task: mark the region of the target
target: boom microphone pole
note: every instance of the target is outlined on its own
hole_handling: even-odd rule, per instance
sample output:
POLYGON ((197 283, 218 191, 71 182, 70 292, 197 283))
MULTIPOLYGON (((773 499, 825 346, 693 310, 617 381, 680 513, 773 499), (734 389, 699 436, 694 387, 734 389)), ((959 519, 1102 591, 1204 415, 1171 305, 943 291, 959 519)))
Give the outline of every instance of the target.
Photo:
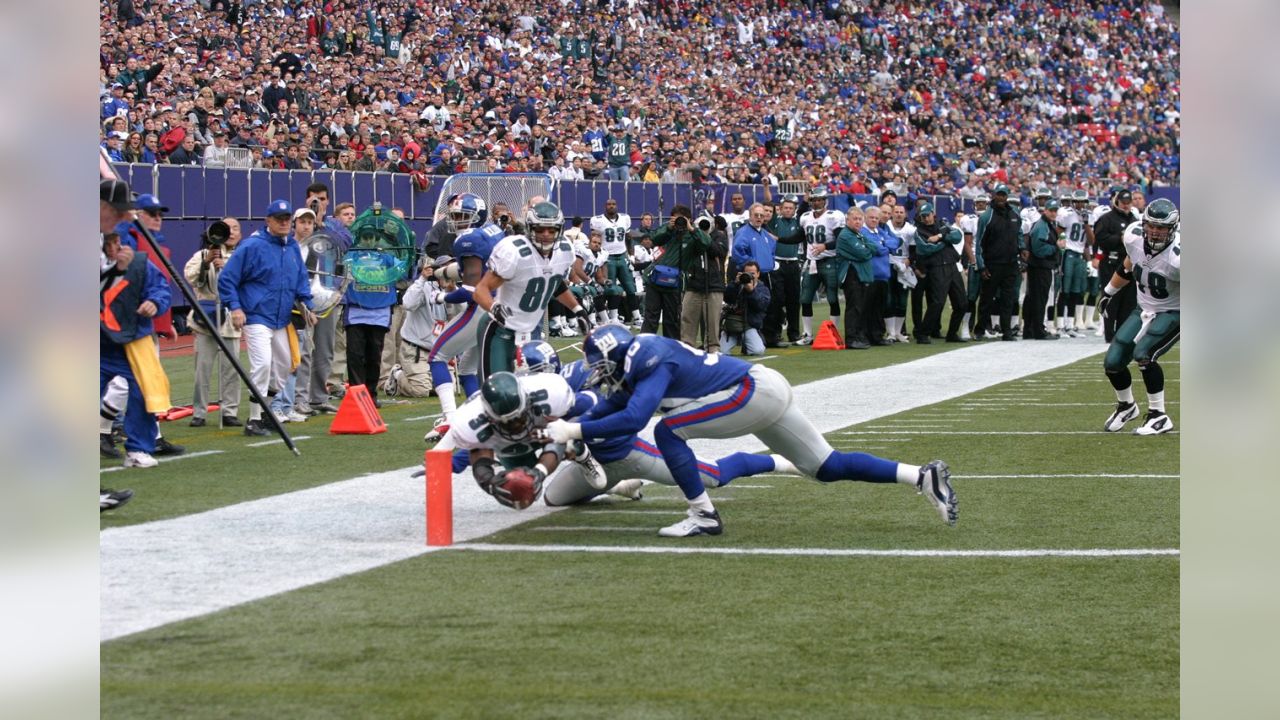
MULTIPOLYGON (((237 357, 221 337, 211 319, 196 299, 194 290, 184 276, 177 271, 167 256, 162 252, 158 243, 150 231, 135 219, 133 224, 151 248, 153 257, 158 258, 198 317, 211 331, 211 335, 220 350, 225 356, 248 387, 253 401, 258 403, 262 408, 265 416, 280 436, 287 447, 296 456, 300 456, 300 452, 292 439, 248 374, 239 362, 237 357)), ((100 149, 100 174, 102 180, 121 180, 104 149, 100 149)))

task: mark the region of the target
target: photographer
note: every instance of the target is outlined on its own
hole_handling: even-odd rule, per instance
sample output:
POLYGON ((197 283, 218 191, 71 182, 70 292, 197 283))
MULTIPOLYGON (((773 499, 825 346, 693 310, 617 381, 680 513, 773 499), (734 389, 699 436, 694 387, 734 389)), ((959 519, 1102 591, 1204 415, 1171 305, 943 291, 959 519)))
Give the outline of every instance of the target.
MULTIPOLYGON (((197 301, 216 327, 218 333, 230 348, 239 350, 241 331, 232 324, 224 306, 220 303, 217 286, 218 276, 241 239, 240 223, 232 217, 211 224, 201 237, 202 247, 189 259, 184 268, 184 275, 195 291, 197 301)), ((216 364, 218 368, 221 427, 236 427, 242 425, 237 416, 242 390, 240 380, 234 366, 223 358, 210 329, 197 320, 196 312, 192 310, 188 318, 188 325, 194 332, 195 344, 195 383, 191 427, 203 427, 206 423, 210 378, 216 364)))
POLYGON ((430 397, 433 387, 428 357, 439 331, 449 319, 448 306, 440 295, 454 290, 460 278, 458 266, 449 255, 433 259, 426 255, 421 260, 419 273, 404 294, 403 302, 405 317, 399 333, 398 354, 397 362, 400 372, 393 371, 386 381, 385 392, 389 395, 402 395, 408 397, 430 397))
POLYGON ((691 258, 695 263, 688 275, 682 300, 681 340, 691 346, 700 348, 710 353, 720 352, 720 321, 724 303, 725 283, 725 260, 728 253, 727 221, 719 215, 713 218, 703 215, 694 222, 697 230, 708 234, 711 239, 710 246, 703 252, 691 258), (697 342, 700 329, 702 334, 702 343, 697 342))
POLYGON ((663 335, 671 339, 680 339, 681 301, 685 284, 685 275, 697 262, 696 257, 710 248, 711 239, 708 234, 693 227, 691 211, 687 205, 676 205, 672 210, 672 220, 653 232, 652 240, 655 247, 654 260, 646 275, 645 314, 641 332, 656 333, 660 319, 663 335))
POLYGON ((733 283, 724 291, 725 306, 722 324, 721 349, 728 355, 737 344, 742 344, 746 355, 759 356, 765 354, 765 347, 761 333, 771 298, 769 289, 760 281, 760 267, 755 261, 747 261, 733 283))

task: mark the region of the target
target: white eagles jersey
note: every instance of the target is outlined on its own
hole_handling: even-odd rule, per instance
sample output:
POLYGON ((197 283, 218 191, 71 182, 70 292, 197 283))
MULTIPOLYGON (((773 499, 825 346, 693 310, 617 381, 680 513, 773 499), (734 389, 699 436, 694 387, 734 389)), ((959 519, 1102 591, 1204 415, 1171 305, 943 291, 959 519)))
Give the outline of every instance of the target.
POLYGON ((1066 249, 1083 255, 1086 240, 1085 227, 1080 215, 1073 209, 1064 207, 1058 210, 1056 222, 1062 230, 1062 236, 1066 241, 1066 249))
POLYGON ((567 278, 576 256, 566 240, 557 240, 549 258, 544 258, 529 239, 522 235, 505 237, 493 248, 488 262, 492 271, 505 281, 496 291, 495 300, 508 308, 512 314, 505 325, 518 333, 530 333, 540 325, 551 298, 568 286, 567 278))
POLYGON ((478 393, 456 410, 450 419, 450 430, 436 449, 492 449, 500 460, 524 457, 536 452, 548 444, 534 436, 552 420, 564 417, 573 408, 576 395, 563 377, 550 373, 537 373, 518 377, 519 384, 525 393, 534 418, 522 435, 514 439, 500 435, 484 411, 483 402, 478 393))
POLYGON ((602 250, 599 252, 594 252, 590 249, 589 242, 582 242, 574 245, 574 250, 575 256, 583 261, 582 272, 590 278, 594 278, 596 270, 604 265, 609 256, 602 250))
POLYGON ((909 256, 909 249, 913 243, 916 230, 914 224, 907 222, 899 228, 894 226, 891 221, 887 225, 890 231, 894 234, 902 241, 898 249, 890 252, 890 261, 895 264, 902 264, 909 256))
POLYGON ((601 231, 603 242, 602 247, 604 252, 608 255, 626 254, 626 236, 631 227, 631 217, 624 213, 620 213, 612 221, 603 214, 592 217, 590 221, 590 228, 594 231, 601 231))
MULTIPOLYGON (((799 222, 808 245, 812 245, 834 241, 845 224, 845 214, 841 211, 828 209, 819 216, 815 217, 813 211, 807 211, 801 215, 799 222)), ((832 249, 826 249, 816 256, 809 256, 807 249, 804 257, 815 257, 819 259, 834 257, 837 253, 832 249)))
POLYGON ((976 236, 978 219, 977 214, 962 214, 957 219, 956 225, 960 229, 962 233, 976 236))
POLYGON ((732 240, 736 234, 737 230, 749 221, 749 213, 744 211, 740 213, 724 213, 720 215, 726 220, 728 237, 732 240))
POLYGON ((1022 222, 1022 234, 1029 235, 1034 225, 1041 217, 1041 213, 1039 209, 1034 207, 1027 207, 1020 210, 1020 215, 1022 222))
POLYGON ((1153 256, 1148 255, 1144 244, 1142 222, 1135 222, 1126 228, 1123 235, 1123 244, 1131 262, 1134 281, 1137 285, 1138 304, 1143 311, 1154 312, 1180 311, 1180 233, 1175 231, 1169 245, 1153 256))

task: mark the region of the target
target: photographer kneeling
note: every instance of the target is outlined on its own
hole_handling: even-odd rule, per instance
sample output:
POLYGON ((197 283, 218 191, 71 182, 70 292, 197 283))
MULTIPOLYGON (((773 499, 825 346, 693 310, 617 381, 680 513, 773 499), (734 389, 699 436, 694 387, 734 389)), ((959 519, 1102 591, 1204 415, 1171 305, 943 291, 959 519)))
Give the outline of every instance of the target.
MULTIPOLYGON (((191 257, 184 267, 184 275, 195 290, 197 301, 216 327, 218 333, 233 351, 239 351, 241 331, 234 326, 225 307, 219 300, 217 284, 220 272, 241 239, 240 225, 233 217, 212 223, 202 236, 202 248, 191 257)), ((242 385, 235 367, 222 356, 209 328, 197 320, 197 315, 193 309, 188 320, 189 327, 194 331, 195 347, 195 383, 191 427, 200 427, 206 424, 210 380, 215 365, 219 367, 219 395, 221 427, 234 427, 243 425, 237 418, 242 385)))
POLYGON ((769 289, 759 281, 760 269, 756 261, 748 261, 743 266, 734 283, 725 289, 725 305, 722 322, 721 351, 728 355, 737 344, 743 344, 746 355, 759 356, 764 354, 765 346, 761 333, 771 298, 769 289))

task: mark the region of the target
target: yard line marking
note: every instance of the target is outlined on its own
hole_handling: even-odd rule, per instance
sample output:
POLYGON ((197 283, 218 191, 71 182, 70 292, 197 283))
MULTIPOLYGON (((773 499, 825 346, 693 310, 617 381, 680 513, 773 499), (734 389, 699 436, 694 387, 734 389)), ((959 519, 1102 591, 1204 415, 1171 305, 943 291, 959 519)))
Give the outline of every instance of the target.
POLYGON ((590 510, 580 509, 579 514, 581 516, 599 514, 622 515, 667 516, 674 515, 672 510, 658 508, 651 510, 640 510, 608 509, 590 510))
MULTIPOLYGON (((408 475, 421 467, 419 454, 413 465, 161 521, 105 529, 100 532, 100 639, 105 641, 426 554, 422 482, 408 480, 408 475)), ((793 387, 793 398, 820 433, 827 433, 973 394, 977 391, 1100 354, 1107 348, 1101 344, 1038 343, 1032 346, 971 346, 874 369, 827 378, 793 387), (898 381, 903 377, 945 377, 947 381, 923 384, 906 394, 898 391, 898 381), (858 389, 859 403, 848 403, 851 386, 858 389)), ((467 472, 454 477, 455 541, 468 542, 555 511, 541 504, 517 513, 494 502, 467 472)), ((702 457, 719 457, 732 452, 754 452, 764 449, 753 436, 723 440, 697 440, 689 444, 702 457)), ((655 502, 686 508, 682 495, 668 496, 655 502)), ((751 497, 746 496, 716 498, 717 504, 751 497)))
POLYGON ((927 425, 919 424, 921 425, 901 426, 885 426, 875 425, 863 426, 868 430, 884 431, 901 430, 947 430, 952 429, 956 426, 941 424, 935 424, 927 425))
MULTIPOLYGON (((897 430, 864 431, 857 430, 853 431, 844 431, 836 434, 848 436, 860 436, 881 434, 908 435, 1046 435, 1098 435, 1107 434, 1105 430, 1082 431, 975 431, 967 430, 941 430, 935 431, 897 430)), ((1179 430, 1173 430, 1166 434, 1180 434, 1179 430)))
MULTIPOLYGON (((1110 407, 1114 408, 1116 403, 1112 402, 1086 403, 1087 402, 1043 402, 1031 404, 1037 407, 1110 407)), ((1008 403, 982 402, 966 402, 961 404, 961 407, 980 407, 984 406, 1001 407, 1008 407, 1008 403)), ((1165 405, 1179 405, 1180 401, 1170 401, 1166 400, 1165 405)))
POLYGON ((1032 558, 1055 557, 1075 558, 1084 557, 1180 557, 1180 550, 1175 548, 989 549, 885 549, 863 548, 739 548, 676 546, 525 545, 519 544, 465 543, 452 546, 455 550, 490 552, 579 553, 658 554, 777 556, 880 557, 928 558, 1032 558))
POLYGON ((590 531, 613 532, 654 532, 653 528, 647 527, 640 528, 632 527, 600 526, 546 526, 542 527, 529 528, 535 531, 590 531))
POLYGON ((1180 479, 1180 474, 1136 474, 1080 473, 1068 473, 1066 474, 1021 474, 999 475, 951 475, 951 479, 1042 479, 1065 478, 1115 478, 1124 479, 1128 478, 1145 479, 1180 479))
MULTIPOLYGON (((159 462, 164 463, 193 458, 223 453, 223 450, 208 450, 188 453, 179 456, 156 458, 159 462)), ((132 468, 125 468, 123 465, 105 468, 101 468, 100 473, 114 472, 132 468)))
MULTIPOLYGON (((283 439, 281 438, 270 440, 246 444, 246 447, 259 447, 283 443, 283 439)), ((296 442, 312 439, 312 436, 299 436, 291 438, 296 442)))
POLYGON ((730 489, 734 488, 749 489, 774 489, 775 485, 740 484, 733 482, 719 487, 730 489))
POLYGON ((768 355, 764 356, 744 358, 749 362, 763 361, 769 359, 773 359, 779 356, 773 355, 768 355))
POLYGON ((440 417, 440 414, 433 414, 431 415, 426 415, 407 418, 403 421, 407 422, 411 422, 432 419, 440 417))

